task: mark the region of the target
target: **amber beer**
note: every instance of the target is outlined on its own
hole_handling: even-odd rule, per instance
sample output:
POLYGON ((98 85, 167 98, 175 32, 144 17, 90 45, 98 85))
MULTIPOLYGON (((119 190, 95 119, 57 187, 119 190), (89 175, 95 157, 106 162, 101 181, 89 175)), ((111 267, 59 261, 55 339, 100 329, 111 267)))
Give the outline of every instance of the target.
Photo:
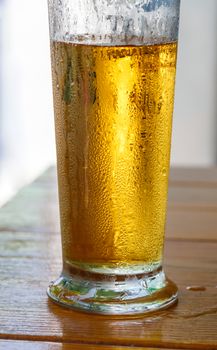
POLYGON ((58 171, 62 239, 65 268, 78 268, 96 272, 108 273, 113 270, 116 274, 151 271, 161 265, 166 210, 172 117, 174 94, 174 85, 176 66, 176 42, 158 45, 114 47, 81 45, 52 41, 52 63, 54 94, 58 171))

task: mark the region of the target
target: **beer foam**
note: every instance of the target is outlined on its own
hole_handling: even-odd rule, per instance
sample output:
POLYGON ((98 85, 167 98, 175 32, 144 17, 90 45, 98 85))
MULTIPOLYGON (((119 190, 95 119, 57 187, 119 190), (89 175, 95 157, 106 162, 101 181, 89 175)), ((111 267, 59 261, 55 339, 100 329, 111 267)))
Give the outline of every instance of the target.
POLYGON ((50 33, 52 41, 57 41, 95 45, 111 46, 124 45, 142 45, 167 43, 177 41, 178 34, 179 4, 180 0, 138 0, 134 1, 130 0, 86 0, 73 2, 68 0, 49 0, 50 27, 50 33))

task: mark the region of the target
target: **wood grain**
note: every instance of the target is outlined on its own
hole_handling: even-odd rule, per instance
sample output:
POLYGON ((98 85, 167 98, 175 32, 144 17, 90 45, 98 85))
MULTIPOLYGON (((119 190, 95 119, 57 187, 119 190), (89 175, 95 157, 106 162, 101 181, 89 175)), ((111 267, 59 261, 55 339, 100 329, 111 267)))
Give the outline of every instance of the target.
MULTIPOLYGON (((56 173, 55 168, 50 168, 47 172, 37 179, 34 183, 20 191, 11 202, 7 203, 0 211, 0 231, 45 232, 54 232, 59 233, 59 221, 56 173)), ((180 187, 174 180, 174 184, 170 186, 169 193, 169 203, 166 234, 168 239, 206 240, 217 240, 217 227, 216 223, 217 211, 217 187, 215 184, 213 188, 189 187, 180 187)), ((212 174, 212 171, 207 171, 207 174, 212 174)), ((189 170, 192 178, 193 171, 189 170)), ((198 170, 195 174, 199 174, 198 170)), ((184 173, 187 174, 187 169, 184 173)))
POLYGON ((178 240, 186 240, 193 241, 191 240, 199 241, 197 240, 204 241, 217 241, 217 212, 194 210, 181 209, 177 211, 168 211, 166 229, 166 235, 167 239, 178 240))
POLYGON ((217 307, 216 269, 217 263, 217 243, 199 242, 167 242, 165 253, 165 264, 168 275, 178 284, 180 292, 179 303, 176 307, 158 314, 134 319, 124 318, 114 318, 76 313, 58 306, 49 301, 45 293, 49 280, 55 278, 61 270, 60 241, 59 236, 55 234, 47 234, 31 232, 1 232, 0 260, 1 272, 0 308, 1 312, 0 319, 0 338, 71 342, 96 343, 116 345, 124 345, 166 347, 190 347, 207 349, 217 345, 217 335, 215 331, 217 307), (203 286, 207 289, 201 292, 192 292, 185 288, 192 285, 203 286))
POLYGON ((217 215, 217 186, 212 188, 200 187, 192 187, 192 188, 180 186, 173 186, 171 185, 169 189, 169 194, 168 199, 169 209, 177 210, 178 209, 184 209, 188 210, 192 208, 193 210, 198 209, 206 211, 214 211, 217 215))
MULTIPOLYGON (((173 185, 181 185, 193 187, 196 186, 217 186, 217 167, 208 167, 210 168, 204 167, 191 167, 193 168, 187 167, 171 167, 170 172, 170 183, 173 187, 173 185)), ((48 184, 56 180, 56 167, 52 166, 46 170, 41 176, 37 178, 35 182, 40 183, 44 183, 48 184)))
POLYGON ((8 350, 67 350, 71 349, 74 350, 74 349, 83 350, 81 346, 81 348, 73 345, 67 344, 62 344, 46 342, 41 342, 33 341, 35 342, 25 341, 15 341, 7 340, 1 341, 0 339, 0 349, 3 350, 3 349, 8 350))
MULTIPOLYGON (((181 195, 179 190, 174 193, 168 215, 167 235, 168 239, 165 246, 165 268, 168 276, 178 284, 179 290, 179 303, 174 307, 165 311, 150 315, 132 318, 98 316, 79 313, 60 307, 49 300, 46 295, 46 289, 50 280, 56 278, 61 270, 61 252, 58 217, 55 169, 49 169, 47 173, 42 176, 29 186, 20 191, 15 198, 0 210, 0 339, 0 349, 4 347, 3 339, 9 339, 6 349, 25 349, 26 343, 36 349, 82 349, 82 345, 72 345, 66 343, 74 343, 83 344, 83 348, 92 349, 120 349, 128 346, 178 349, 217 349, 217 242, 216 236, 217 222, 215 195, 210 196, 203 190, 198 194, 194 186, 187 185, 189 191, 195 196, 190 196, 184 185, 180 185, 180 180, 175 180, 171 188, 177 189, 183 186, 186 191, 181 195), (198 206, 199 196, 204 210, 198 206), (193 290, 187 288, 194 286, 193 290)), ((204 186, 198 174, 198 189, 204 186)), ((211 182, 214 192, 216 185, 213 177, 211 182)), ((193 181, 193 172, 189 181, 193 181)), ((205 188, 210 188, 207 184, 209 180, 209 176, 205 188)))
MULTIPOLYGON (((13 350, 131 350, 134 348, 130 347, 109 346, 99 345, 81 344, 61 343, 43 342, 33 341, 35 342, 27 341, 13 341, 9 340, 1 341, 0 339, 0 349, 13 350)), ((159 348, 146 348, 136 347, 135 350, 159 350, 159 348)), ((163 350, 174 350, 172 349, 166 349, 166 348, 163 350)))
POLYGON ((190 168, 178 167, 174 168, 172 167, 170 171, 170 183, 171 185, 189 187, 197 187, 201 186, 206 187, 216 187, 217 185, 217 167, 203 168, 194 167, 190 168))

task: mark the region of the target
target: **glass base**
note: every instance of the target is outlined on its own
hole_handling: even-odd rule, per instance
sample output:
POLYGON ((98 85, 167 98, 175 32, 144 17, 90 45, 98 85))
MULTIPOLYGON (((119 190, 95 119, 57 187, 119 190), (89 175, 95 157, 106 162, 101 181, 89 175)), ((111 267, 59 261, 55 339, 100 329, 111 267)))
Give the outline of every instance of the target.
POLYGON ((113 275, 85 272, 81 270, 77 270, 73 275, 69 275, 63 272, 61 276, 56 281, 51 283, 48 288, 47 293, 50 298, 57 303, 70 308, 91 313, 114 315, 141 314, 156 311, 170 306, 176 302, 177 298, 177 287, 173 282, 166 278, 162 268, 156 270, 145 274, 125 275, 113 275))

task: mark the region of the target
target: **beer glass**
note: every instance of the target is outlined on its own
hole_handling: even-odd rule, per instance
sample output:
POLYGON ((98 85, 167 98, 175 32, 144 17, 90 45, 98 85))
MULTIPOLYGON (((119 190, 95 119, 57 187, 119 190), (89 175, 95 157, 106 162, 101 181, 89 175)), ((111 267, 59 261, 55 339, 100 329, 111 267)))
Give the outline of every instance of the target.
POLYGON ((56 136, 58 180, 63 261, 62 275, 48 287, 48 295, 59 304, 83 311, 104 314, 139 314, 167 307, 177 300, 177 289, 174 283, 165 277, 162 265, 167 198, 171 135, 179 14, 180 0, 48 0, 49 10, 53 86, 56 136))

